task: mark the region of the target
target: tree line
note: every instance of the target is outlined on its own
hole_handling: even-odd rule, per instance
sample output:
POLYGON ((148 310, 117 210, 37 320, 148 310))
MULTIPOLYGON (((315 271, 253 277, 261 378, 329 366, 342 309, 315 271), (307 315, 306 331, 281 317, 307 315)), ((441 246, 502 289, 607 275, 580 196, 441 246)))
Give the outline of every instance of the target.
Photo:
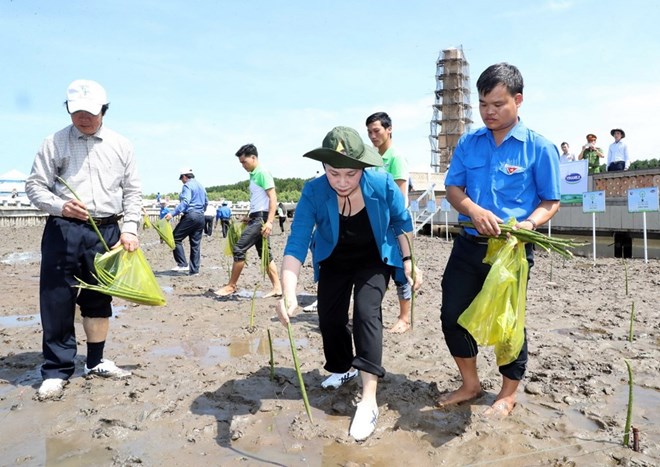
MULTIPOLYGON (((249 201, 250 196, 249 191, 249 179, 228 185, 219 185, 206 187, 209 200, 213 201, 228 200, 232 202, 249 201)), ((294 178, 286 178, 284 179, 274 178, 278 201, 287 202, 296 202, 299 200, 304 183, 310 179, 294 178)), ((165 194, 171 199, 178 199, 179 192, 165 194)), ((150 196, 155 198, 155 195, 150 196)))

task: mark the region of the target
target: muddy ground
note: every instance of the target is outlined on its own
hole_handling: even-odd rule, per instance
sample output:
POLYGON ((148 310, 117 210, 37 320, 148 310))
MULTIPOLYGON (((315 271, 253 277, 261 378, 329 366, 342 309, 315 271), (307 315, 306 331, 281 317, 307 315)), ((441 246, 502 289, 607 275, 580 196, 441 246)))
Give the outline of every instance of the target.
MULTIPOLYGON (((0 313, 0 464, 25 466, 142 465, 261 465, 314 466, 403 465, 600 466, 660 464, 660 261, 627 260, 628 294, 625 289, 625 272, 622 260, 578 258, 568 261, 538 253, 529 286, 527 314, 530 362, 513 414, 501 421, 484 418, 481 414, 494 399, 500 383, 492 349, 483 348, 478 360, 485 395, 471 403, 444 410, 433 409, 436 396, 460 385, 457 372, 445 346, 439 324, 440 280, 452 244, 442 238, 418 237, 415 247, 426 281, 416 300, 413 329, 402 335, 385 334, 384 365, 388 372, 377 388, 380 416, 375 434, 363 443, 354 442, 347 433, 360 390, 357 380, 333 392, 320 389, 325 374, 316 314, 299 312, 292 322, 314 422, 307 419, 293 365, 286 331, 276 319, 273 298, 255 300, 254 327, 250 327, 252 287, 259 284, 259 295, 270 289, 260 274, 254 249, 239 284, 241 294, 223 302, 208 293, 226 282, 231 259, 223 255, 224 241, 217 233, 203 241, 201 275, 194 277, 169 272, 174 265, 171 253, 152 231, 141 232, 142 247, 168 299, 166 307, 152 308, 117 300, 105 355, 135 373, 126 382, 82 378, 86 347, 81 324, 76 324, 79 343, 78 368, 60 401, 38 402, 34 396, 40 383, 41 335, 38 301, 40 227, 1 228, 0 263, 1 290, 0 313), (633 425, 640 430, 640 453, 622 446, 628 398, 627 359, 634 373, 633 425), (274 345, 275 375, 270 379, 268 330, 274 345), (633 341, 629 343, 630 315, 634 303, 633 341)), ((306 267, 301 278, 300 301, 303 306, 315 299, 311 268, 306 267)), ((394 324, 398 310, 395 290, 389 290, 382 315, 386 325, 394 324)), ((278 266, 286 235, 272 237, 278 266)))

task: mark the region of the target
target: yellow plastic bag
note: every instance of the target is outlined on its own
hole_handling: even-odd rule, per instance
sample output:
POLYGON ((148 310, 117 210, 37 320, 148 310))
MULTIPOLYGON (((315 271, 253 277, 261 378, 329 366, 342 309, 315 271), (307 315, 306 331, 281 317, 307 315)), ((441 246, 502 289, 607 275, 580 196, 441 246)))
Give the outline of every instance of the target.
POLYGON ((88 284, 79 279, 77 287, 96 291, 137 303, 154 306, 161 306, 167 304, 164 295, 145 257, 140 248, 130 253, 120 246, 102 255, 97 253, 94 262, 98 284, 88 284))
POLYGON ((490 239, 487 254, 484 261, 492 265, 481 290, 470 305, 459 317, 458 324, 467 329, 479 345, 494 345, 498 366, 507 365, 518 357, 524 341, 525 311, 527 281, 529 268, 523 243, 512 236, 507 240, 490 239))
POLYGON ((157 232, 161 239, 173 250, 175 249, 175 244, 173 236, 173 229, 171 224, 169 220, 164 218, 160 219, 153 224, 154 228, 157 232))

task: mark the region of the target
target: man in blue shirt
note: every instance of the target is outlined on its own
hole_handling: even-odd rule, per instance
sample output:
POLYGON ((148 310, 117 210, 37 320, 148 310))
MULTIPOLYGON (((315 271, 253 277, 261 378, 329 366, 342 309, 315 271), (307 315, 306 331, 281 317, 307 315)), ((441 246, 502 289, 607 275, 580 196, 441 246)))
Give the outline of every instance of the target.
MULTIPOLYGON (((518 116, 518 110, 523 101, 523 79, 518 69, 505 62, 488 67, 478 79, 479 109, 485 127, 464 135, 456 147, 445 182, 448 200, 459 213, 459 221, 471 221, 477 229, 464 229, 456 239, 442 279, 442 292, 441 322, 446 343, 460 371, 463 383, 459 389, 442 395, 437 403, 441 408, 480 397, 482 392, 476 366, 477 345, 470 333, 457 323, 458 318, 480 291, 491 266, 482 262, 487 249, 487 237, 501 234, 500 224, 514 217, 516 221, 515 228, 533 230, 550 219, 559 210, 559 155, 555 145, 523 125, 518 116)), ((493 405, 486 411, 486 416, 507 416, 514 407, 517 388, 526 370, 527 356, 527 343, 525 338, 520 354, 515 361, 499 368, 503 378, 502 387, 493 405)), ((526 250, 530 269, 533 264, 532 244, 526 244, 526 250)))
POLYGON ((217 208, 216 213, 216 227, 218 222, 220 222, 222 230, 223 238, 226 238, 232 214, 231 210, 228 206, 228 202, 224 201, 221 206, 217 208))
POLYGON ((171 270, 175 272, 183 272, 188 271, 192 276, 199 273, 201 250, 201 243, 205 221, 204 212, 208 204, 208 197, 205 189, 195 178, 192 169, 185 168, 180 171, 179 180, 184 184, 179 198, 179 203, 172 214, 168 214, 164 217, 168 220, 181 214, 181 219, 173 231, 175 246, 173 255, 177 265, 171 270), (190 248, 190 263, 186 261, 182 240, 189 236, 190 248))

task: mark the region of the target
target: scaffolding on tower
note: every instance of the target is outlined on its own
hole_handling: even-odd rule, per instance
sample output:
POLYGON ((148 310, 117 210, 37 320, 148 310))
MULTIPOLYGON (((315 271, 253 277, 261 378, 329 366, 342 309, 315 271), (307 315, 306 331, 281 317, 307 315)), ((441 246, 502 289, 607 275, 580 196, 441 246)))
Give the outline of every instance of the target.
POLYGON ((462 47, 442 50, 437 61, 435 101, 433 108, 433 116, 430 124, 431 164, 432 170, 437 173, 442 173, 446 172, 457 143, 462 134, 469 131, 471 123, 469 64, 465 58, 462 47))

